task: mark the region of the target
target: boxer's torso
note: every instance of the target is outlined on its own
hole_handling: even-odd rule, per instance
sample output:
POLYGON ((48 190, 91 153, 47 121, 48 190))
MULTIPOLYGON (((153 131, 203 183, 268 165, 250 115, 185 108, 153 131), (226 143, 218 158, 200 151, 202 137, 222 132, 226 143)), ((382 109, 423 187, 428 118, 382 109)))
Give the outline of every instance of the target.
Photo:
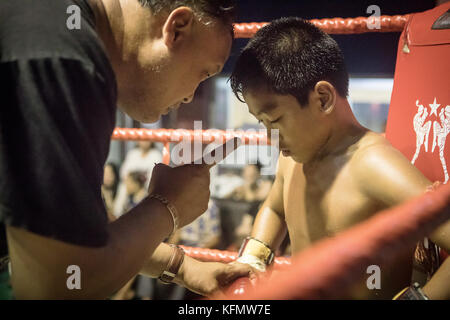
MULTIPOLYGON (((377 212, 387 207, 374 199, 368 198, 359 188, 352 169, 353 162, 357 160, 356 154, 367 146, 376 143, 386 143, 384 138, 372 133, 368 133, 355 144, 345 152, 312 167, 305 167, 289 158, 281 158, 280 162, 283 172, 283 197, 285 218, 291 242, 292 255, 308 247, 315 242, 326 237, 331 237, 370 217, 377 212)), ((393 294, 409 284, 411 275, 412 247, 411 252, 407 252, 404 257, 399 258, 390 268, 381 266, 381 290, 368 290, 365 281, 371 274, 364 275, 364 282, 352 296, 356 298, 392 298, 393 294)))

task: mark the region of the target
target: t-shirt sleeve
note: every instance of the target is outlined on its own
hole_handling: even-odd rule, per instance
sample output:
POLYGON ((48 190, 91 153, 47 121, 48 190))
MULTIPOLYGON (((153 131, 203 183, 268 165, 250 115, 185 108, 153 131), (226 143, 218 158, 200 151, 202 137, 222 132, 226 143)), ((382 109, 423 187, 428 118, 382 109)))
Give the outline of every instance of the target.
POLYGON ((92 66, 78 60, 57 58, 45 58, 41 59, 13 61, 0 64, 0 105, 0 221, 8 225, 22 228, 34 233, 74 244, 93 247, 104 246, 108 240, 106 212, 101 195, 101 186, 103 178, 103 168, 109 149, 110 138, 115 125, 115 87, 92 66))

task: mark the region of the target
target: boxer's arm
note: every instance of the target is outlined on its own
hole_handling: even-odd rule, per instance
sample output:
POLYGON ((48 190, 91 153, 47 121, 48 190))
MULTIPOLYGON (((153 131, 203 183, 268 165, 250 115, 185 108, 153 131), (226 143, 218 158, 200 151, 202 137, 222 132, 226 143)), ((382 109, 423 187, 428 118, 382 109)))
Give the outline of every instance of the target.
POLYGON ((108 225, 109 241, 105 247, 97 248, 77 246, 42 236, 14 227, 7 227, 8 244, 12 267, 12 281, 15 297, 21 299, 101 299, 106 298, 112 293, 118 290, 141 269, 144 263, 156 248, 172 229, 172 219, 166 207, 157 200, 145 200, 132 210, 108 225), (81 289, 69 290, 67 286, 68 279, 71 275, 66 272, 69 265, 77 265, 80 269, 81 289))
POLYGON ((279 165, 274 183, 266 199, 258 212, 252 229, 251 236, 268 244, 274 252, 280 245, 286 235, 287 229, 284 216, 283 193, 283 175, 285 163, 286 160, 280 155, 279 165))
MULTIPOLYGON (((432 183, 397 150, 389 146, 375 146, 367 149, 364 153, 360 154, 355 164, 356 172, 361 190, 370 197, 390 206, 396 205, 408 200, 425 192, 432 183)), ((450 261, 447 259, 424 288, 424 292, 432 299, 450 299, 450 261)), ((446 251, 450 251, 450 222, 448 222, 432 232, 430 239, 446 251)))

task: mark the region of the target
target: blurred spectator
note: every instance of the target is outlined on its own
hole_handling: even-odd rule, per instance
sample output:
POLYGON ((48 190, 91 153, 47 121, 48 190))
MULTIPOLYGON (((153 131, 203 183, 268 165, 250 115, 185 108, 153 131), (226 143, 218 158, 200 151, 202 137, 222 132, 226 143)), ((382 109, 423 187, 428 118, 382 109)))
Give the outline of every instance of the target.
POLYGON ((138 147, 133 149, 128 152, 120 170, 120 175, 121 181, 114 207, 114 214, 117 218, 126 212, 126 205, 128 201, 124 182, 129 173, 134 171, 145 172, 147 179, 145 183, 145 188, 150 180, 152 171, 155 164, 162 162, 162 154, 151 141, 139 141, 137 145, 138 147))
POLYGON ((125 180, 125 184, 127 199, 125 206, 125 211, 128 211, 134 207, 147 196, 147 190, 146 186, 147 178, 147 173, 140 171, 134 171, 129 173, 125 180))
POLYGON ((262 203, 268 195, 271 189, 272 181, 268 179, 264 178, 260 175, 261 166, 258 162, 257 164, 249 164, 244 167, 242 171, 243 183, 230 192, 226 197, 228 200, 242 204, 239 206, 235 205, 236 209, 233 210, 233 215, 238 215, 238 219, 235 217, 229 221, 233 226, 228 228, 232 233, 227 249, 233 251, 238 249, 244 238, 250 235, 252 229, 253 221, 262 203), (236 212, 240 208, 240 212, 236 212))
POLYGON ((208 248, 212 249, 217 248, 220 242, 221 232, 219 210, 213 200, 210 200, 208 206, 208 210, 194 221, 190 224, 184 227, 179 231, 178 244, 194 247, 208 248))
POLYGON ((254 202, 255 201, 261 202, 266 198, 270 190, 271 186, 271 181, 264 179, 262 179, 260 175, 261 166, 258 162, 257 164, 249 164, 245 166, 242 172, 243 180, 243 184, 235 188, 227 197, 238 201, 254 202))
MULTIPOLYGON (((131 171, 126 177, 124 182, 127 200, 124 206, 124 212, 129 210, 136 206, 141 201, 147 196, 147 189, 146 185, 147 179, 147 173, 144 171, 131 171)), ((141 287, 148 288, 148 283, 152 281, 150 278, 138 275, 132 279, 120 290, 111 298, 114 300, 145 299, 149 299, 149 291, 140 289, 141 287)))
MULTIPOLYGON (((224 170, 224 172, 220 174, 216 175, 217 174, 212 174, 211 181, 212 185, 211 192, 211 196, 219 199, 224 198, 230 194, 234 189, 243 184, 243 180, 241 177, 234 173, 234 170, 230 168, 220 168, 220 171, 224 170)), ((214 167, 211 171, 215 173, 217 169, 214 167)))
POLYGON ((117 193, 118 186, 119 180, 119 174, 117 166, 113 163, 107 163, 104 169, 104 173, 103 184, 101 189, 103 198, 105 203, 105 205, 108 215, 110 221, 115 219, 114 218, 113 212, 114 208, 114 204, 117 193))

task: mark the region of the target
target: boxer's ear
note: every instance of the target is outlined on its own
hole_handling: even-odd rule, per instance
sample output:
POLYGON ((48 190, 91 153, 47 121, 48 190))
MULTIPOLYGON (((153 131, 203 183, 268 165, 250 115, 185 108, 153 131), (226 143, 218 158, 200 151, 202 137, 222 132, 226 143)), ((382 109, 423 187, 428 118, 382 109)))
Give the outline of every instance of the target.
POLYGON ((194 20, 194 13, 191 8, 185 7, 179 7, 172 11, 169 15, 165 22, 162 30, 164 42, 168 48, 172 49, 178 46, 182 42, 189 38, 192 32, 194 20))
POLYGON ((327 81, 320 81, 315 84, 314 91, 318 99, 320 111, 326 114, 329 114, 333 112, 335 107, 336 101, 336 91, 333 85, 327 81))

